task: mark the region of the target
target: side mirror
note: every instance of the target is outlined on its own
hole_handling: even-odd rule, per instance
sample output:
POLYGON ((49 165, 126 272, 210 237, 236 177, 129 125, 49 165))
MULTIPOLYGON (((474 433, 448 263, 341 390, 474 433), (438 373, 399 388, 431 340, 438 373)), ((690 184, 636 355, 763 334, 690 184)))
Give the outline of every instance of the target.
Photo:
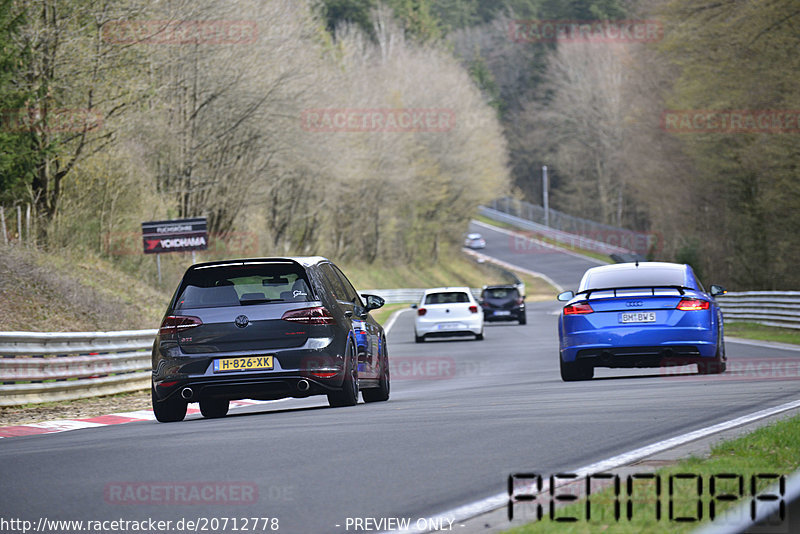
POLYGON ((366 308, 368 311, 378 309, 382 307, 385 303, 385 299, 379 296, 370 294, 363 294, 362 296, 365 300, 366 308))
POLYGON ((575 296, 573 292, 571 291, 566 291, 561 293, 557 296, 557 300, 562 301, 567 301, 571 300, 575 296))
POLYGON ((710 294, 714 297, 726 294, 727 290, 723 287, 718 285, 711 285, 710 290, 710 294))

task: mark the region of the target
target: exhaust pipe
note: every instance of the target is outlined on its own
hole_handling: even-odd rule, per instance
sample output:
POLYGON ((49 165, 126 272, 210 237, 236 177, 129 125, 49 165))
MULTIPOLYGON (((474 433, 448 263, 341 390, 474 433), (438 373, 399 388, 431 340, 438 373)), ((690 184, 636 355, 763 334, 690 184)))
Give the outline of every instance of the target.
POLYGON ((298 381, 297 386, 298 390, 302 392, 306 392, 310 389, 310 385, 308 381, 304 379, 298 381))
POLYGON ((189 400, 193 395, 193 391, 191 388, 187 387, 181 390, 181 397, 186 400, 189 400))

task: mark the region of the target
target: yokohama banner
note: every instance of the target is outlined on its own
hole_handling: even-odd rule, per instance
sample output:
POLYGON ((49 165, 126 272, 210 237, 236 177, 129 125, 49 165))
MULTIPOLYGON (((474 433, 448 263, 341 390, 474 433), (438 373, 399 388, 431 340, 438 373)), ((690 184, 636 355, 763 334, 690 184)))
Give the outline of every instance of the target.
POLYGON ((193 218, 179 220, 142 222, 142 231, 144 254, 176 252, 186 252, 196 250, 206 250, 208 246, 207 218, 193 218))

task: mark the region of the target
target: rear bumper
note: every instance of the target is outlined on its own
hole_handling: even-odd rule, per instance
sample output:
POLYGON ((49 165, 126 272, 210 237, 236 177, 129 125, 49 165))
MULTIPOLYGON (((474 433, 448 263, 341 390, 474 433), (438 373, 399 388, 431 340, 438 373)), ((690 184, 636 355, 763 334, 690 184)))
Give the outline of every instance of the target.
MULTIPOLYGON (((663 361, 671 358, 698 359, 712 358, 716 355, 718 336, 716 327, 696 323, 687 325, 647 326, 634 326, 630 325, 593 329, 585 329, 569 332, 562 323, 559 326, 561 359, 565 362, 573 362, 577 359, 592 360, 598 366, 621 367, 646 367, 661 366, 663 361)), ((587 324, 575 321, 571 324, 587 324)))
POLYGON ((317 349, 302 348, 260 351, 256 354, 251 352, 188 354, 183 353, 175 346, 162 348, 154 360, 153 383, 155 395, 160 400, 179 394, 186 388, 193 390, 187 401, 192 402, 207 398, 272 400, 289 397, 305 397, 342 389, 345 373, 344 351, 336 351, 331 338, 324 347, 317 349), (213 361, 220 358, 259 355, 273 355, 273 370, 249 370, 215 373, 213 369, 213 361))
POLYGON ((571 362, 578 361, 596 367, 623 368, 640 368, 663 367, 692 364, 712 359, 716 354, 716 346, 709 347, 705 345, 663 345, 659 346, 635 347, 593 348, 582 348, 572 351, 562 351, 562 357, 565 362, 571 362), (568 359, 571 354, 573 358, 568 359))
POLYGON ((329 379, 322 380, 296 374, 280 376, 270 375, 229 377, 208 379, 201 377, 189 377, 167 387, 162 387, 157 383, 154 388, 158 399, 163 400, 171 396, 180 395, 189 402, 196 402, 202 399, 223 399, 234 400, 238 399, 275 400, 290 397, 297 397, 302 398, 314 395, 324 394, 341 388, 343 376, 338 376, 338 386, 334 386, 329 379), (192 392, 188 395, 183 394, 187 388, 192 392))
POLYGON ((488 322, 495 321, 519 320, 525 316, 525 310, 517 308, 513 309, 504 309, 506 310, 487 308, 483 308, 484 321, 488 322))
POLYGON ((415 331, 417 336, 445 337, 462 335, 479 334, 483 333, 483 315, 479 312, 472 315, 468 318, 450 321, 431 321, 422 319, 418 319, 415 324, 415 331))

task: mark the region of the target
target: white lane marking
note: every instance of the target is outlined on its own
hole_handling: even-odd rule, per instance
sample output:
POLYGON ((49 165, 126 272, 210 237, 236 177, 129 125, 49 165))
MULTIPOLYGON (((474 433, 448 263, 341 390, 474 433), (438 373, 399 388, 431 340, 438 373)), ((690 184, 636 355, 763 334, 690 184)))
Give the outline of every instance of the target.
POLYGON ((521 235, 545 247, 554 249, 566 254, 601 265, 608 265, 608 262, 584 255, 562 247, 533 238, 524 234, 524 230, 521 229, 516 232, 509 230, 476 220, 472 220, 471 223, 511 236, 521 235))
MULTIPOLYGON (((762 410, 724 422, 645 446, 568 472, 576 474, 578 478, 583 478, 589 475, 611 470, 663 451, 727 430, 790 410, 800 408, 800 399, 774 407, 762 410)), ((436 520, 462 522, 482 514, 499 509, 508 504, 508 493, 504 492, 431 516, 435 525, 436 520)), ((430 530, 411 528, 402 532, 413 532, 424 533, 430 530)))
POLYGON ((726 342, 737 344, 741 344, 781 350, 796 351, 800 351, 800 346, 783 343, 756 340, 744 339, 742 338, 725 336, 724 338, 726 342))
POLYGON ((519 266, 498 259, 475 251, 470 249, 464 248, 463 251, 468 254, 476 257, 488 262, 496 264, 507 269, 519 271, 542 279, 555 288, 559 293, 564 291, 564 288, 549 277, 543 273, 538 272, 519 266))
POLYGON ((411 308, 406 308, 401 310, 398 310, 391 314, 384 327, 384 331, 386 335, 388 335, 395 323, 398 318, 401 314, 406 312, 411 311, 411 308))

